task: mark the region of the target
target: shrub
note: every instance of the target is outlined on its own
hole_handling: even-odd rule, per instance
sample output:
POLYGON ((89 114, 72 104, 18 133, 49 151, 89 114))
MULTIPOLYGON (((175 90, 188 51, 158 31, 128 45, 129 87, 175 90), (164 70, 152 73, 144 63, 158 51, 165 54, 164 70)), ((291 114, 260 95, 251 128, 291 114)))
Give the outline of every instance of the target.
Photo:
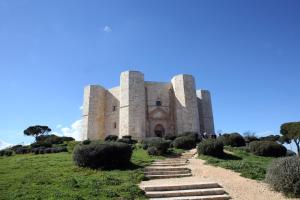
POLYGON ((224 144, 225 146, 229 146, 236 147, 245 146, 245 139, 238 133, 233 133, 229 134, 224 134, 219 137, 218 136, 218 140, 224 144))
POLYGON ((31 149, 27 147, 20 147, 22 148, 17 148, 15 151, 16 154, 26 154, 31 152, 31 149))
POLYGON ((158 137, 151 137, 143 140, 143 147, 144 149, 148 149, 150 147, 156 147, 158 156, 159 155, 162 155, 167 153, 168 149, 170 146, 171 142, 170 140, 166 140, 162 138, 158 137))
POLYGON ((117 135, 109 135, 105 137, 105 141, 117 141, 118 137, 117 135))
POLYGON ((126 143, 127 144, 131 144, 129 145, 133 144, 136 144, 137 142, 137 141, 132 139, 132 137, 128 135, 129 136, 122 136, 122 138, 117 140, 119 142, 126 143))
POLYGON ((274 157, 278 157, 285 156, 287 151, 287 150, 283 145, 276 143, 278 142, 266 141, 253 141, 255 142, 251 142, 249 145, 250 152, 256 155, 261 156, 274 157))
POLYGON ((41 141, 33 143, 30 145, 32 148, 44 147, 45 148, 53 146, 51 145, 53 144, 44 141, 41 141))
POLYGON ((0 152, 0 156, 11 156, 13 153, 13 151, 8 149, 4 149, 6 150, 1 150, 0 152))
POLYGON ((21 145, 14 145, 16 146, 12 146, 10 149, 14 151, 17 151, 15 150, 19 149, 24 147, 21 145))
POLYGON ((132 136, 130 135, 126 135, 121 137, 124 139, 127 139, 132 140, 132 136))
POLYGON ((91 143, 91 140, 88 139, 83 141, 82 142, 83 145, 87 145, 91 143))
POLYGON ((197 151, 198 151, 198 155, 202 155, 200 154, 214 156, 218 157, 222 157, 224 153, 223 150, 224 148, 223 143, 215 139, 207 139, 198 144, 197 151))
POLYGON ((171 141, 175 140, 177 136, 175 135, 168 134, 164 136, 164 139, 167 140, 173 140, 171 141))
POLYGON ((289 157, 281 158, 274 160, 268 168, 267 171, 266 178, 266 182, 270 184, 273 189, 277 191, 283 192, 285 195, 295 197, 300 197, 300 158, 296 156, 292 157, 289 157))
POLYGON ((5 156, 12 156, 13 152, 12 150, 5 150, 4 153, 5 156))
POLYGON ((104 143, 97 142, 93 142, 87 145, 79 145, 75 147, 73 157, 75 164, 81 167, 98 168, 115 168, 127 166, 130 162, 130 159, 132 154, 132 150, 130 145, 124 143, 114 142, 102 142, 104 143))
POLYGON ((199 133, 190 132, 187 132, 177 135, 177 139, 179 137, 189 137, 194 139, 195 143, 202 141, 201 140, 198 134, 199 133))
POLYGON ((53 134, 51 135, 41 135, 37 137, 36 136, 36 140, 38 143, 43 142, 49 143, 52 144, 61 144, 66 141, 66 142, 69 141, 74 141, 75 139, 71 137, 60 137, 53 134))
POLYGON ((247 144, 248 144, 251 142, 260 140, 255 136, 245 136, 244 139, 247 144))
POLYGON ((157 148, 152 146, 153 147, 149 147, 147 150, 148 154, 151 155, 158 155, 158 151, 157 148))
POLYGON ((172 144, 173 144, 173 147, 180 149, 191 150, 189 149, 195 148, 196 144, 196 140, 192 137, 188 136, 181 136, 183 137, 179 137, 174 140, 172 144))

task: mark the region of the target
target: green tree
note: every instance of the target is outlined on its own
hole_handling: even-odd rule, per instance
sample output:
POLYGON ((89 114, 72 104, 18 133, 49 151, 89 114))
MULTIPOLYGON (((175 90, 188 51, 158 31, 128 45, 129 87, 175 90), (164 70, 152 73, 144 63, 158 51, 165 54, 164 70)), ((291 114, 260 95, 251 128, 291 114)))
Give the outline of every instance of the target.
POLYGON ((289 143, 293 142, 295 143, 297 148, 298 156, 300 156, 300 122, 289 122, 281 125, 280 130, 281 135, 282 133, 281 141, 284 142, 289 143))
POLYGON ((45 135, 49 133, 50 131, 51 133, 51 129, 47 126, 37 125, 33 126, 28 127, 25 131, 24 129, 24 135, 30 136, 34 136, 35 138, 36 140, 37 138, 37 137, 41 135, 45 135))

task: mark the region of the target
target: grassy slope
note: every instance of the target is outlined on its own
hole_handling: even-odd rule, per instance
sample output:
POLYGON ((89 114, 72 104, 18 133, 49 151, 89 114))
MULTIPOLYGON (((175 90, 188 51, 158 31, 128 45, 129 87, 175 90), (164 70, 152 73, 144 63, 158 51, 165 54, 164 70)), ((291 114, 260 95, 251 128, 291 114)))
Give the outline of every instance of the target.
POLYGON ((228 154, 223 158, 217 158, 209 156, 205 156, 201 155, 199 158, 206 160, 206 163, 209 164, 220 167, 233 170, 237 172, 241 173, 241 176, 257 180, 261 180, 265 179, 266 169, 268 165, 274 158, 256 156, 250 153, 248 153, 243 150, 237 148, 227 147, 226 146, 226 150, 231 152, 233 154, 228 154))
POLYGON ((113 170, 109 171, 93 170, 76 167, 73 163, 71 153, 64 153, 37 155, 17 155, 9 157, 0 157, 0 199, 7 200, 12 199, 16 200, 20 199, 54 199, 79 200, 86 199, 90 200, 97 199, 145 199, 143 193, 136 185, 143 179, 143 175, 141 167, 150 163, 155 158, 149 156, 143 149, 134 150, 132 161, 134 165, 133 169, 123 170, 113 170))

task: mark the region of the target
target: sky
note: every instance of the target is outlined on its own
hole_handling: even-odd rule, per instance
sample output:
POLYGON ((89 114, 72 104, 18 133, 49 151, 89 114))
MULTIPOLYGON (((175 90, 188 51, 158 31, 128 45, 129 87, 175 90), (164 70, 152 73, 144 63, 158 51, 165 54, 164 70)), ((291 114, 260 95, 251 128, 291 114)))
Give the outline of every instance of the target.
POLYGON ((89 84, 98 84, 108 88, 119 85, 119 76, 122 71, 133 70, 142 71, 148 81, 169 81, 175 75, 184 73, 194 75, 198 89, 207 89, 211 91, 216 132, 254 132, 258 135, 278 134, 282 123, 293 121, 300 121, 300 0, 251 0, 246 1, 234 0, 163 0, 108 1, 96 0, 42 0, 0 0, 0 146, 12 144, 27 144, 33 141, 32 137, 24 136, 22 131, 29 126, 38 124, 47 125, 57 134, 77 137, 79 131, 84 87, 89 84))

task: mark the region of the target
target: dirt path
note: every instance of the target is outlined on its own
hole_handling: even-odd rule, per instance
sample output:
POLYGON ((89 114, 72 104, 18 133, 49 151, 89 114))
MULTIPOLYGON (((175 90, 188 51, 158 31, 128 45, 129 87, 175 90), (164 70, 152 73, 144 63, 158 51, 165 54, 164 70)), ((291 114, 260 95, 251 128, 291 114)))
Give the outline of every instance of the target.
MULTIPOLYGON (((280 193, 271 191, 267 184, 262 182, 249 179, 242 177, 238 173, 218 167, 211 166, 209 165, 205 165, 203 160, 194 158, 191 158, 188 166, 192 171, 193 176, 205 180, 218 182, 225 190, 225 191, 229 193, 232 199, 239 200, 283 200, 290 199, 285 197, 280 193)), ((295 198, 294 200, 300 200, 300 198, 295 198)))

